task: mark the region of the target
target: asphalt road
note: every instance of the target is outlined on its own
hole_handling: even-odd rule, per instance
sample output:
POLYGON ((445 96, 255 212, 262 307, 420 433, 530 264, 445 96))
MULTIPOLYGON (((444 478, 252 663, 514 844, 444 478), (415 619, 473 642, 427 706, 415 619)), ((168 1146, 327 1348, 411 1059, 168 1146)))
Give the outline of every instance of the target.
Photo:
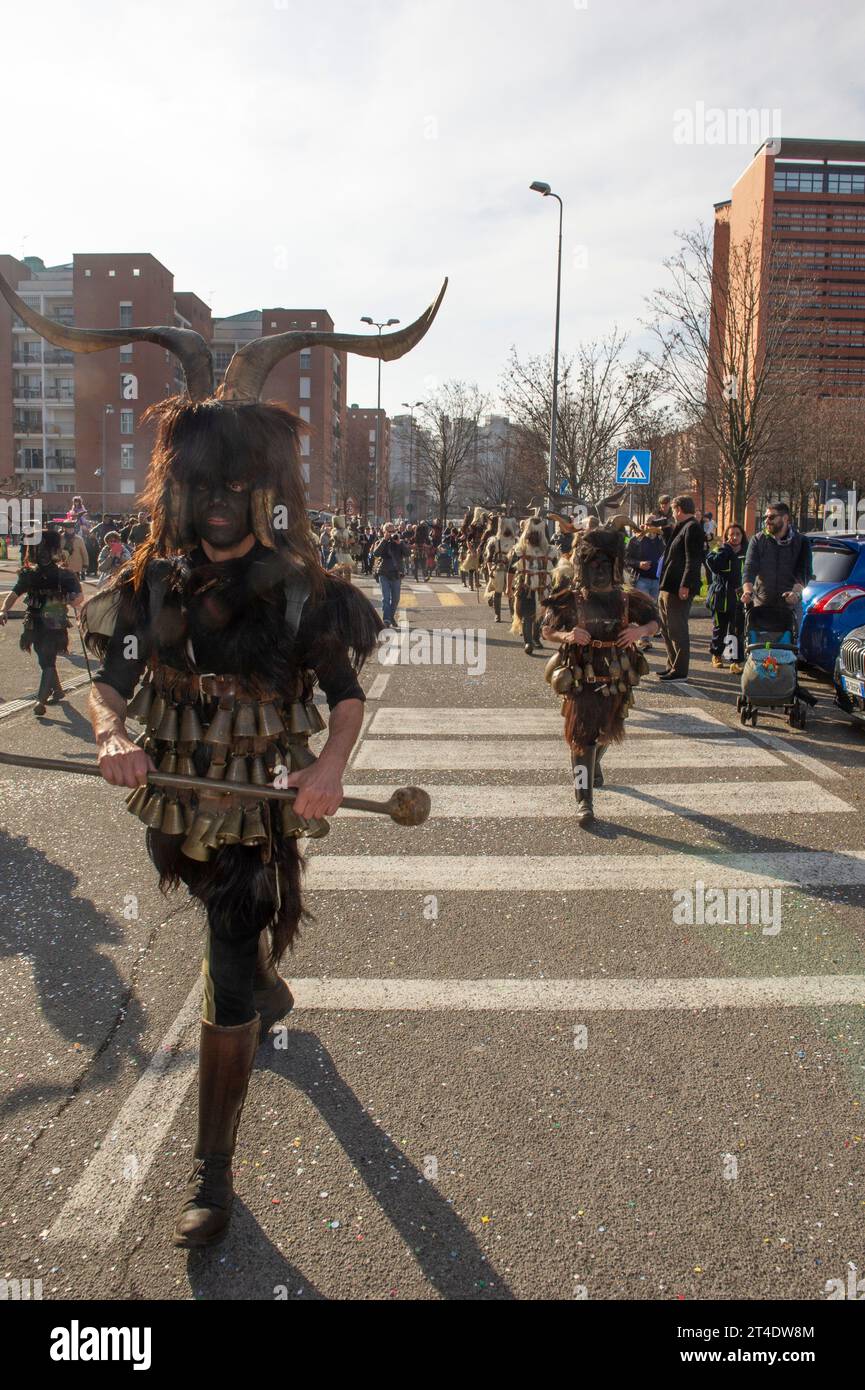
MULTIPOLYGON (((530 657, 483 603, 439 580, 404 595, 411 628, 481 628, 485 641, 477 666, 374 664, 365 672, 369 714, 347 783, 368 790, 415 782, 431 789, 434 815, 423 829, 401 830, 377 817, 341 814, 308 853, 308 897, 314 916, 289 967, 299 1003, 287 1026, 258 1051, 235 1159, 238 1199, 230 1239, 207 1255, 175 1252, 169 1239, 194 1140, 196 1021, 201 922, 182 896, 162 900, 123 795, 100 782, 0 770, 2 1117, 0 1121, 0 1263, 4 1277, 42 1279, 44 1299, 826 1299, 826 1282, 865 1266, 863 928, 865 747, 823 691, 804 734, 771 717, 744 732, 735 720, 736 679, 708 666, 706 620, 694 620, 695 660, 688 690, 643 681, 625 748, 611 756, 593 830, 576 828, 556 704, 541 676, 547 653, 530 657), (763 889, 759 921, 682 920, 708 890, 763 889)), ((84 686, 42 722, 31 715, 35 662, 17 651, 17 624, 9 623, 0 650, 0 748, 90 760, 84 686)))

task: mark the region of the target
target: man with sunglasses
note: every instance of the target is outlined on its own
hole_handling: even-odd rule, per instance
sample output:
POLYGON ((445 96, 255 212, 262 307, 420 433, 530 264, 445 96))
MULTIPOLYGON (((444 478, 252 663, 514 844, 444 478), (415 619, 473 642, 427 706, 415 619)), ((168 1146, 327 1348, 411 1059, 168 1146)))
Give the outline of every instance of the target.
POLYGON ((807 538, 796 530, 790 519, 789 507, 783 501, 768 505, 764 518, 764 530, 754 535, 749 543, 743 568, 743 601, 746 606, 753 604, 762 607, 788 607, 791 611, 795 634, 801 625, 802 609, 802 593, 811 576, 811 547, 807 538))

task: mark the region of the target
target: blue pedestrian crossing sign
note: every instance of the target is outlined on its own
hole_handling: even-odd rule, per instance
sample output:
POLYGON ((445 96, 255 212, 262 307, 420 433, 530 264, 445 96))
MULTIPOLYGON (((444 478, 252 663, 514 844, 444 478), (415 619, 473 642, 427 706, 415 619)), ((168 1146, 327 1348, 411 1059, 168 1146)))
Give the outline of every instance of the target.
POLYGON ((639 485, 649 485, 651 476, 651 450, 645 449, 617 449, 616 484, 639 485))

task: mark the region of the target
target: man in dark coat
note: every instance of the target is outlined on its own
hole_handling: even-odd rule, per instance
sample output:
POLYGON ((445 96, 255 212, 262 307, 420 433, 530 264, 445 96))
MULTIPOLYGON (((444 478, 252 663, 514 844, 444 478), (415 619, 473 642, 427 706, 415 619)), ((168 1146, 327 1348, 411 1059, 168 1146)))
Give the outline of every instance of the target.
POLYGON ((667 651, 668 669, 659 676, 659 680, 678 681, 688 679, 690 648, 689 621, 692 602, 701 585, 701 571, 704 553, 704 533, 695 516, 695 504, 693 498, 683 495, 673 500, 673 514, 675 525, 667 545, 660 577, 659 611, 662 633, 667 651))

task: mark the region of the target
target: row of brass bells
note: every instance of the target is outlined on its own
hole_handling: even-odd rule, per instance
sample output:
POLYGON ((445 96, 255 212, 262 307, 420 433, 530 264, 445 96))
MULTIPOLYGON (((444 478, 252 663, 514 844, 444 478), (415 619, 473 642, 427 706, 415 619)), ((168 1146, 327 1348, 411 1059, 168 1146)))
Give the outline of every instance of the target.
POLYGON ((293 800, 287 800, 282 804, 281 813, 281 828, 284 836, 294 838, 304 836, 308 838, 321 838, 329 833, 330 826, 328 821, 320 818, 305 818, 297 814, 294 808, 293 800))

